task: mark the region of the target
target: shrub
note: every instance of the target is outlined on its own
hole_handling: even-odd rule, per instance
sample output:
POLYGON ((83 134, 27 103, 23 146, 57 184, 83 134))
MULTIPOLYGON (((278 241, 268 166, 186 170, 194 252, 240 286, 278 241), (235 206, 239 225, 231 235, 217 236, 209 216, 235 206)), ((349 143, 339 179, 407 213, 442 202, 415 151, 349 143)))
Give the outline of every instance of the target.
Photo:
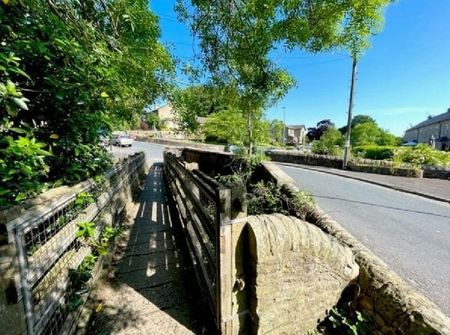
POLYGON ((343 136, 339 131, 333 128, 328 128, 324 133, 319 140, 312 143, 312 152, 317 154, 321 154, 335 156, 340 156, 342 153, 343 136))
POLYGON ((298 213, 303 211, 304 207, 313 203, 314 201, 311 195, 305 191, 299 191, 292 196, 289 196, 281 191, 282 188, 271 182, 265 183, 261 181, 253 185, 251 192, 247 193, 247 210, 249 215, 280 213, 287 215, 299 214, 298 213))
POLYGON ((407 148, 403 147, 396 150, 394 156, 394 161, 398 163, 407 163, 411 164, 415 166, 421 166, 425 165, 432 166, 439 166, 446 167, 450 166, 450 153, 434 149, 429 146, 425 144, 420 144, 413 148, 407 148))
POLYGON ((15 129, 24 135, 15 139, 11 136, 7 136, 0 140, 0 177, 2 181, 0 188, 0 208, 10 203, 19 202, 27 198, 34 196, 49 187, 44 181, 47 177, 49 171, 49 167, 46 160, 52 154, 48 151, 44 149, 48 146, 44 143, 38 142, 30 129, 15 129))
POLYGON ((399 147, 389 146, 367 145, 363 146, 357 146, 352 149, 353 153, 358 156, 363 158, 379 160, 392 159, 394 156, 395 151, 399 147))

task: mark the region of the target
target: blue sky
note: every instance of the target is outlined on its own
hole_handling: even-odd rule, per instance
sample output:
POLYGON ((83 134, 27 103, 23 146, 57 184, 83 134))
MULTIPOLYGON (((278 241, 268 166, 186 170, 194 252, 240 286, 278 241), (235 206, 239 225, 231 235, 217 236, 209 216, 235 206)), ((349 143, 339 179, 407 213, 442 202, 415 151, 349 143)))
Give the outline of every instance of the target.
MULTIPOLYGON (((429 115, 444 113, 450 106, 450 0, 399 0, 387 8, 385 15, 385 23, 382 33, 372 38, 372 47, 366 51, 359 64, 358 69, 354 114, 367 114, 375 118, 380 126, 391 131, 397 135, 402 135, 407 128, 424 120, 429 115)), ((316 55, 309 54, 299 51, 287 54, 280 51, 276 61, 289 71, 297 81, 297 86, 289 91, 286 97, 265 113, 268 119, 283 119, 283 108, 285 106, 286 124, 305 124, 308 128, 323 119, 331 119, 339 127, 346 123, 350 82, 351 60, 345 53, 331 53, 316 55)), ((171 52, 182 61, 189 61, 195 53, 199 53, 187 28, 177 21, 173 8, 174 1, 169 0, 150 1, 150 7, 160 18, 163 42, 169 45, 171 52)), ((179 76, 180 85, 184 85, 186 79, 179 76)))

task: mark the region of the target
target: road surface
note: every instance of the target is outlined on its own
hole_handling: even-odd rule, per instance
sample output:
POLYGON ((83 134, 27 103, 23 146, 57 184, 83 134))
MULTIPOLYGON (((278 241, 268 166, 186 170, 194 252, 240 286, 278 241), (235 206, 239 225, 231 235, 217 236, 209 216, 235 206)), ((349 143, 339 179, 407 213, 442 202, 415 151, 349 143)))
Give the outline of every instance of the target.
POLYGON ((117 157, 125 157, 133 153, 143 151, 146 155, 146 159, 157 162, 163 162, 163 152, 165 147, 164 145, 154 144, 146 142, 135 141, 131 147, 118 147, 116 146, 108 147, 108 150, 112 149, 113 154, 117 157))
POLYGON ((280 168, 295 180, 298 186, 311 192, 319 206, 328 214, 389 265, 396 272, 422 293, 436 303, 446 315, 450 316, 450 205, 445 203, 436 201, 359 181, 342 177, 280 164, 280 168))
MULTIPOLYGON (((444 203, 347 178, 279 164, 280 168, 293 178, 300 188, 308 190, 315 198, 319 206, 367 247, 388 264, 396 272, 422 293, 436 303, 446 315, 450 316, 450 205, 444 203)), ((123 155, 142 150, 153 160, 162 160, 163 145, 135 142, 132 148, 113 148, 116 154, 123 155)))

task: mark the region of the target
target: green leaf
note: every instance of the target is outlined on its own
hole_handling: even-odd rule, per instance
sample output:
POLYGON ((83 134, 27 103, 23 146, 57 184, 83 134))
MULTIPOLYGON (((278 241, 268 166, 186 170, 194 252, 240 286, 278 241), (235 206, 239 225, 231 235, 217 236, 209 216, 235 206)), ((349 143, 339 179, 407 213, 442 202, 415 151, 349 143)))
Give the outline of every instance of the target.
POLYGON ((10 192, 9 190, 1 188, 0 191, 0 196, 3 196, 9 194, 10 192))
POLYGON ((106 92, 102 91, 104 92, 101 92, 100 96, 103 98, 108 98, 109 96, 106 92))
POLYGON ((27 78, 27 79, 31 79, 27 73, 22 70, 18 68, 14 68, 10 70, 10 71, 23 76, 27 78))
POLYGON ((25 200, 27 197, 25 193, 20 193, 15 197, 15 201, 19 202, 25 200))
POLYGON ((25 110, 28 110, 28 105, 27 107, 26 101, 28 101, 28 99, 24 98, 15 98, 17 97, 13 98, 13 100, 16 104, 17 105, 21 108, 25 110))
POLYGON ((16 133, 23 134, 27 134, 27 131, 24 129, 16 127, 10 127, 12 128, 8 128, 12 131, 16 133))
POLYGON ((61 179, 59 179, 55 181, 52 186, 54 188, 60 187, 63 183, 63 180, 61 179))
POLYGON ((9 80, 7 80, 6 87, 5 85, 7 93, 13 96, 16 96, 17 94, 16 88, 13 82, 9 80))

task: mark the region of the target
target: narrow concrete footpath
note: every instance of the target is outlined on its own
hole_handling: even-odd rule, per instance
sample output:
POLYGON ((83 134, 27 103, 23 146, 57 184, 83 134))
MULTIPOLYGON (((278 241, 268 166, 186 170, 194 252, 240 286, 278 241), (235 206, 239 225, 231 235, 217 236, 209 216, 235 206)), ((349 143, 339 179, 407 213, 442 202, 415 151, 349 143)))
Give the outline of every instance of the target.
POLYGON ((135 221, 130 224, 128 243, 123 245, 123 253, 118 258, 109 279, 102 283, 95 293, 96 305, 96 310, 86 334, 201 334, 200 327, 193 315, 190 295, 186 289, 187 269, 184 267, 180 241, 176 233, 167 205, 162 174, 162 163, 154 163, 146 180, 144 189, 141 193, 139 203, 131 214, 135 221))
POLYGON ((283 165, 296 167, 336 175, 343 177, 354 179, 385 187, 421 196, 435 200, 450 203, 450 181, 441 179, 420 178, 416 178, 393 176, 367 173, 336 169, 324 167, 295 164, 275 162, 275 163, 283 165))

